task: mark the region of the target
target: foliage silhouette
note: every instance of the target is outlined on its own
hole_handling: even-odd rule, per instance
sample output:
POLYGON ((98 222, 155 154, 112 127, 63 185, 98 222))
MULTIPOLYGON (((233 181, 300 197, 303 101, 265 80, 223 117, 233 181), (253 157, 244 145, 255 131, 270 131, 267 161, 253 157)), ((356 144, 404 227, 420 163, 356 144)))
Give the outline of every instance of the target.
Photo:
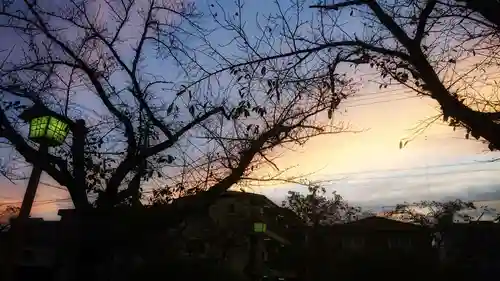
POLYGON ((324 187, 319 184, 312 182, 307 182, 303 185, 307 186, 308 192, 306 195, 295 191, 289 191, 287 197, 282 203, 282 207, 292 210, 297 215, 306 223, 311 226, 326 225, 349 222, 357 219, 361 214, 361 208, 351 206, 338 194, 334 191, 331 195, 331 197, 327 195, 324 187))
POLYGON ((344 76, 336 73, 336 65, 344 58, 340 54, 330 63, 332 76, 305 80, 300 79, 302 72, 308 71, 306 63, 298 58, 283 58, 278 62, 294 66, 286 70, 275 67, 273 63, 257 60, 246 62, 225 55, 212 38, 211 15, 203 16, 193 3, 147 0, 106 1, 98 5, 92 1, 78 0, 48 5, 37 1, 27 0, 13 3, 4 1, 0 11, 0 26, 17 35, 11 48, 2 52, 1 79, 0 136, 27 162, 38 165, 60 185, 66 187, 77 210, 87 210, 95 206, 106 209, 124 205, 140 205, 148 194, 142 188, 145 181, 160 187, 153 192, 153 201, 159 204, 170 203, 172 198, 202 192, 204 199, 196 201, 197 208, 212 200, 264 165, 276 166, 273 162, 277 149, 283 146, 303 145, 311 137, 324 134, 335 134, 345 131, 346 126, 316 120, 321 113, 331 115, 341 101, 354 91, 351 81, 344 76), (19 113, 34 104, 58 114, 70 124, 73 133, 65 144, 52 150, 48 157, 39 157, 36 144, 24 136, 25 126, 18 118, 19 113), (85 126, 78 135, 75 129, 85 126), (335 82, 335 88, 326 85, 335 82), (170 66, 165 74, 165 65, 170 66))

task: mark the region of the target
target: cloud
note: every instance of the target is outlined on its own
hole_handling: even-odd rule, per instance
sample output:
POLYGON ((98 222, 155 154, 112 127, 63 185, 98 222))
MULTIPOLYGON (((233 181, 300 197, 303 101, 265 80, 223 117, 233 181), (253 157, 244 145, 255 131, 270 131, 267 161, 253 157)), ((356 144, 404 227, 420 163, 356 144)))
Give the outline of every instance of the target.
MULTIPOLYGON (((354 173, 346 176, 346 178, 325 187, 330 191, 335 190, 347 200, 354 204, 364 206, 377 206, 392 205, 405 202, 413 202, 423 200, 460 199, 479 200, 489 200, 500 199, 500 189, 498 169, 500 168, 500 163, 482 163, 470 161, 459 163, 450 163, 439 166, 419 167, 401 170, 354 173)), ((288 190, 307 192, 303 186, 285 185, 278 188, 270 189, 263 189, 262 193, 269 196, 277 201, 283 200, 288 190)))

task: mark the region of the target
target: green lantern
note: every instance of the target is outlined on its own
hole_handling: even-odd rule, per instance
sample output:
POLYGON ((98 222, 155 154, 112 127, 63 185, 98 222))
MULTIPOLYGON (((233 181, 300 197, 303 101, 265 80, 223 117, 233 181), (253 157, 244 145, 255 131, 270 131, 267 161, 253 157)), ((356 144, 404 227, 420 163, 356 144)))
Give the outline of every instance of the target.
POLYGON ((259 233, 265 233, 267 229, 267 225, 265 223, 259 222, 255 222, 254 225, 254 232, 259 233))
POLYGON ((42 109, 38 107, 32 107, 21 114, 21 118, 30 123, 29 138, 35 142, 49 146, 58 146, 62 144, 67 136, 69 131, 69 126, 62 116, 60 116, 48 110, 42 109))

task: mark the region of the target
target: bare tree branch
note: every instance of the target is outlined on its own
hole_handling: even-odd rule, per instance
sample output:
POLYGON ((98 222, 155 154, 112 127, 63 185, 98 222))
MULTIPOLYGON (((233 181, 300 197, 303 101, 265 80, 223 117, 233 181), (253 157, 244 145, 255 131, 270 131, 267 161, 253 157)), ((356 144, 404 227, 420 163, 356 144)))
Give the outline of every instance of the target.
POLYGON ((420 44, 424 36, 425 31, 427 23, 427 21, 429 17, 437 3, 437 0, 430 0, 426 2, 425 7, 422 11, 420 15, 418 24, 417 29, 415 33, 414 40, 420 44))

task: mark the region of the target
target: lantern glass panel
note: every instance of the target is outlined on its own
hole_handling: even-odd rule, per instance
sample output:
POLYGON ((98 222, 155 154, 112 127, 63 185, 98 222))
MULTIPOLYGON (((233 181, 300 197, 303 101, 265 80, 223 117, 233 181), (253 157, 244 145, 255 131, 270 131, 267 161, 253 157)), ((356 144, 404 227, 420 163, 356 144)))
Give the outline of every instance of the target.
POLYGON ((58 143, 63 143, 68 133, 69 127, 67 126, 69 125, 64 122, 56 118, 52 117, 49 120, 46 137, 49 139, 54 141, 58 143))
POLYGON ((44 143, 50 146, 56 146, 62 144, 67 136, 69 131, 69 125, 66 123, 54 117, 50 116, 43 116, 34 118, 30 122, 30 130, 29 137, 35 141, 40 143, 44 143))
POLYGON ((46 116, 42 116, 44 117, 38 117, 31 120, 30 125, 30 130, 29 137, 32 138, 41 138, 45 136, 45 134, 49 121, 50 117, 46 116))
POLYGON ((258 233, 265 232, 266 232, 266 225, 265 223, 257 222, 259 223, 254 223, 254 232, 260 232, 258 233))

